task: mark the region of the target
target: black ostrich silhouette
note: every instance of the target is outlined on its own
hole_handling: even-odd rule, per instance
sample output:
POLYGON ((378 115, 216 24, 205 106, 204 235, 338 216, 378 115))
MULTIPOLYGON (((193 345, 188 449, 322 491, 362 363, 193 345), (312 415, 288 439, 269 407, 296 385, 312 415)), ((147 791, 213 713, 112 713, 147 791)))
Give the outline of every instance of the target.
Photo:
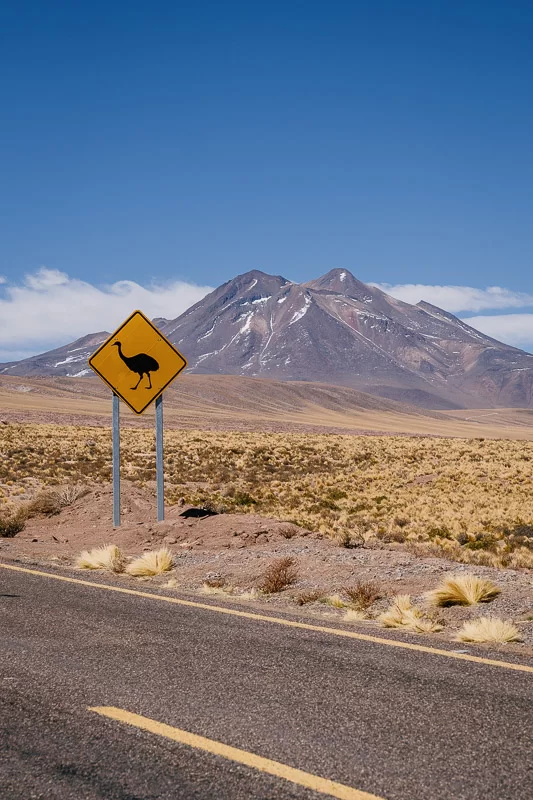
POLYGON ((159 370, 159 364, 154 358, 147 354, 143 353, 128 357, 123 354, 122 349, 121 342, 117 341, 112 344, 118 347, 118 353, 121 359, 131 371, 139 375, 139 380, 136 385, 132 390, 136 390, 145 374, 148 377, 149 383, 148 389, 152 388, 151 377, 151 372, 159 370))

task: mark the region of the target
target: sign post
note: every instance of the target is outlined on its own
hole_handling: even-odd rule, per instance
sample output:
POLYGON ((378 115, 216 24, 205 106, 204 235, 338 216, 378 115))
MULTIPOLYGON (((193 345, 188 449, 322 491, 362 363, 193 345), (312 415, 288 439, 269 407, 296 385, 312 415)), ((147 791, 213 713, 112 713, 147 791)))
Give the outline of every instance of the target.
POLYGON ((113 392, 112 401, 112 469, 113 491, 113 526, 118 527, 121 523, 120 481, 120 403, 118 395, 113 392))
POLYGON ((137 415, 144 413, 152 402, 156 402, 156 473, 157 495, 157 519, 162 522, 164 515, 163 421, 163 392, 187 365, 186 359, 143 313, 137 310, 103 343, 89 359, 89 365, 111 389, 113 393, 113 525, 120 526, 120 438, 119 397, 137 415))
POLYGON ((157 521, 164 521, 164 476, 163 453, 163 397, 161 394, 156 400, 156 407, 155 411, 156 419, 156 473, 157 495, 157 521))

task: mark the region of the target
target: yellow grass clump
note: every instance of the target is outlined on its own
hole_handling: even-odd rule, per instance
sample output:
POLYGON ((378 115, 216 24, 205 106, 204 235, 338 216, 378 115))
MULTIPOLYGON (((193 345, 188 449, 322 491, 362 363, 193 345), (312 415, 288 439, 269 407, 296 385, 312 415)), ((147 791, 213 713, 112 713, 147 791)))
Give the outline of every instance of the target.
POLYGON ((454 605, 471 605, 490 602, 500 594, 501 590, 490 580, 478 577, 471 573, 445 576, 440 585, 435 589, 428 593, 428 597, 435 605, 443 607, 454 605))
POLYGON ((106 569, 116 573, 121 573, 124 569, 124 558, 119 548, 113 544, 109 544, 101 547, 83 551, 76 560, 76 566, 81 569, 106 569))
POLYGON ((345 613, 343 619, 346 622, 358 622, 368 619, 364 611, 357 609, 348 609, 345 613))
POLYGON ((128 574, 137 577, 141 577, 154 576, 171 570, 173 566, 173 556, 171 551, 166 548, 162 548, 156 551, 148 551, 128 564, 125 570, 128 574))
POLYGON ((420 609, 412 605, 410 594, 404 595, 397 595, 388 609, 378 617, 379 620, 384 627, 406 629, 413 632, 426 633, 437 632, 442 630, 442 626, 433 620, 425 616, 420 609))
POLYGON ((521 636, 517 627, 511 622, 495 617, 486 616, 466 622, 458 632, 456 638, 457 641, 480 643, 490 642, 497 643, 517 642, 521 640, 521 636))
POLYGON ((332 595, 326 596, 323 600, 324 603, 335 608, 341 609, 346 607, 346 603, 337 593, 332 595))
POLYGON ((406 616, 413 608, 410 595, 407 594, 403 595, 397 595, 393 598, 393 602, 389 607, 386 612, 382 613, 378 618, 385 627, 392 627, 390 628, 402 627, 406 622, 406 616))

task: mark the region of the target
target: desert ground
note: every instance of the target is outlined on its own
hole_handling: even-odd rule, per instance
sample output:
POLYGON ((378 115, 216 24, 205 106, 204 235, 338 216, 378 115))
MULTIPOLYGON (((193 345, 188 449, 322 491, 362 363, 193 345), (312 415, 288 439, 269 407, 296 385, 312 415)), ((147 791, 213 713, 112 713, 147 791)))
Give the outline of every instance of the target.
POLYGON ((424 411, 337 387, 230 378, 226 376, 184 376, 165 397, 165 465, 167 520, 155 522, 155 458, 153 416, 122 413, 122 526, 114 530, 111 521, 111 448, 109 391, 94 379, 1 378, 0 392, 0 559, 58 569, 75 567, 80 552, 114 543, 119 549, 123 568, 135 557, 164 548, 171 553, 172 565, 160 575, 137 578, 116 569, 112 579, 129 583, 141 580, 170 592, 213 594, 225 602, 269 605, 361 626, 383 626, 382 616, 399 595, 410 595, 419 623, 404 628, 425 638, 453 640, 466 622, 488 616, 513 621, 520 643, 486 645, 533 655, 533 504, 532 495, 533 429, 529 410, 424 411), (449 573, 492 582, 500 590, 485 603, 437 606, 429 594, 449 573), (290 580, 276 591, 265 591, 265 572, 285 558, 290 580))
MULTIPOLYGON (((533 411, 529 409, 466 409, 442 412, 422 409, 342 387, 317 383, 289 382, 219 375, 183 375, 165 392, 165 419, 167 428, 208 430, 379 434, 388 433, 428 436, 533 440, 533 411)), ((110 423, 111 405, 109 389, 97 378, 25 378, 0 375, 0 422, 49 422, 107 427, 110 423)), ((121 424, 126 427, 154 427, 153 407, 139 418, 122 405, 121 424)))

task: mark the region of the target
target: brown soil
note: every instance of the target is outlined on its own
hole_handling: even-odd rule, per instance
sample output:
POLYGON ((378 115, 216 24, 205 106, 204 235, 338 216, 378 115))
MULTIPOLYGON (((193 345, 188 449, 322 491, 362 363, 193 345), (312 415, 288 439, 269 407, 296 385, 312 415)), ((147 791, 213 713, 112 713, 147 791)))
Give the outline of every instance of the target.
MULTIPOLYGON (((204 580, 210 576, 219 576, 238 592, 223 599, 239 600, 239 592, 257 586, 261 573, 274 559, 286 556, 294 557, 298 570, 298 582, 278 595, 266 597, 258 602, 295 610, 297 595, 316 589, 327 595, 342 593, 342 588, 364 580, 379 584, 383 597, 369 611, 373 618, 385 608, 394 594, 411 593, 416 602, 424 604, 424 592, 436 586, 443 573, 471 571, 491 579, 502 589, 502 594, 488 606, 440 609, 437 614, 445 623, 445 631, 429 638, 437 647, 439 639, 450 639, 465 619, 490 614, 519 621, 525 644, 499 647, 533 657, 533 573, 529 570, 498 570, 486 567, 467 567, 440 559, 414 557, 400 545, 385 546, 381 549, 347 549, 328 539, 286 522, 249 514, 204 515, 189 506, 177 505, 168 508, 166 521, 155 523, 155 496, 124 480, 122 495, 123 524, 114 530, 111 521, 112 496, 110 486, 97 486, 55 516, 30 519, 22 532, 12 539, 0 539, 0 557, 4 560, 20 559, 46 565, 73 565, 81 550, 109 543, 117 544, 126 555, 131 556, 166 545, 175 555, 177 565, 172 574, 180 590, 201 591, 204 580)), ((344 613, 318 601, 304 607, 306 614, 334 617, 340 622, 344 613)), ((161 586, 170 576, 151 579, 155 586, 161 586)), ((471 649, 472 645, 457 645, 463 649, 471 649)), ((121 580, 135 581, 125 576, 121 580)))

